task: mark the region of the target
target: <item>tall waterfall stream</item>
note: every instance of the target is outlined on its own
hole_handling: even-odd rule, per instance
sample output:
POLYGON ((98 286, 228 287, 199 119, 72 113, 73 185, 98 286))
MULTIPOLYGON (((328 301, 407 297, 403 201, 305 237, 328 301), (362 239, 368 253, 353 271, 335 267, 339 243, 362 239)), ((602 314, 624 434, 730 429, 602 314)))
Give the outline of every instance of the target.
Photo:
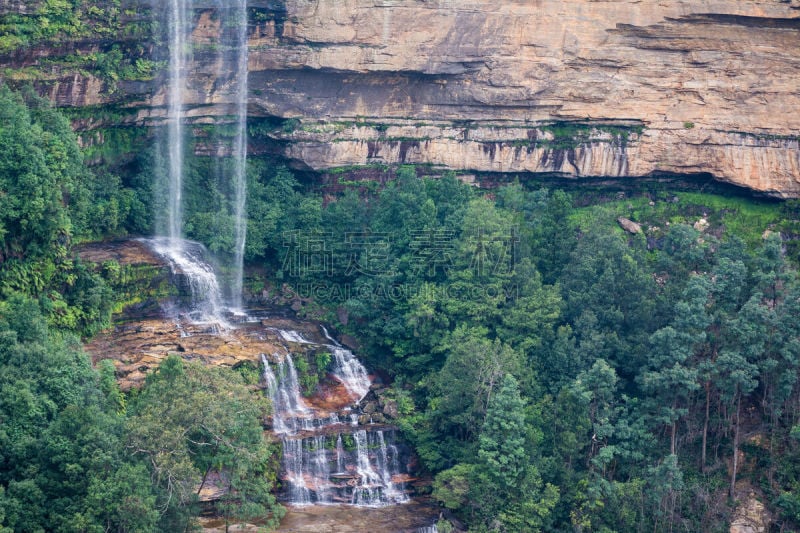
MULTIPOLYGON (((276 352, 251 354, 262 365, 264 386, 272 402, 272 431, 282 443, 281 479, 283 499, 296 508, 314 508, 312 504, 334 507, 341 505, 364 509, 383 508, 409 502, 405 481, 408 477, 411 454, 407 446, 400 442, 393 427, 365 421, 359 406, 369 393, 372 384, 367 371, 352 352, 337 342, 322 326, 318 341, 307 339, 300 331, 272 328, 283 346, 276 352), (294 357, 302 357, 305 348, 327 351, 331 356, 326 380, 338 383, 346 399, 332 408, 319 408, 303 397, 294 357)), ((207 250, 201 244, 184 239, 185 198, 184 185, 187 139, 187 78, 193 60, 191 38, 196 6, 192 0, 170 0, 165 9, 168 14, 169 68, 167 90, 166 151, 166 209, 157 237, 141 240, 169 264, 181 296, 166 313, 180 333, 180 338, 202 336, 233 338, 256 323, 256 336, 263 340, 264 327, 259 333, 260 322, 248 316, 242 305, 243 273, 247 222, 246 203, 248 64, 248 0, 215 0, 214 5, 231 31, 223 32, 220 44, 224 60, 220 62, 218 80, 228 80, 229 108, 233 110, 236 132, 231 146, 232 170, 229 176, 220 176, 231 184, 230 213, 234 220, 232 257, 226 267, 231 279, 221 284, 207 250)))

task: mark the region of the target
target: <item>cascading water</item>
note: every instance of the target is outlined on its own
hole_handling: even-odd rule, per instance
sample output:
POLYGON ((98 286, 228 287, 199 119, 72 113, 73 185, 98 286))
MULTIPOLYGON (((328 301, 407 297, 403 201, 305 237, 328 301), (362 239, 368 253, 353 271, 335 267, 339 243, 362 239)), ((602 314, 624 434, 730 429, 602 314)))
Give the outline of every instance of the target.
POLYGON ((237 120, 237 132, 235 137, 233 154, 234 160, 234 226, 235 240, 233 281, 232 285, 233 307, 242 308, 243 270, 247 228, 246 197, 247 119, 248 64, 247 0, 237 0, 236 11, 237 15, 236 34, 236 73, 237 87, 236 98, 237 120))
MULTIPOLYGON (((323 415, 307 404, 302 397, 291 354, 267 356, 262 354, 261 358, 264 369, 264 378, 273 407, 273 431, 280 435, 283 448, 282 475, 286 488, 285 495, 292 505, 327 504, 346 504, 375 507, 408 501, 402 482, 395 482, 404 472, 400 458, 401 453, 395 442, 394 430, 371 426, 359 426, 357 414, 351 413, 354 424, 343 424, 336 413, 323 415)), ((370 382, 366 372, 352 353, 344 349, 325 331, 326 337, 334 344, 317 346, 348 353, 341 356, 349 362, 350 371, 334 375, 349 392, 358 391, 354 396, 360 401, 369 390, 370 382)), ((314 344, 295 331, 275 330, 284 341, 293 343, 314 344)), ((338 360, 334 367, 340 371, 342 364, 338 360)))
POLYGON ((182 216, 184 141, 184 103, 183 96, 185 85, 188 15, 191 11, 191 0, 170 0, 169 26, 170 44, 168 106, 168 147, 169 163, 168 174, 169 184, 168 188, 169 198, 167 209, 168 226, 166 235, 175 242, 173 246, 178 247, 182 234, 182 216))
POLYGON ((356 398, 356 403, 359 403, 369 391, 371 382, 365 368, 358 360, 352 352, 343 347, 336 340, 332 338, 327 330, 324 326, 320 326, 326 338, 331 341, 331 345, 328 345, 334 357, 335 365, 333 373, 335 377, 341 381, 352 395, 356 398))
POLYGON ((372 467, 369 457, 368 437, 366 430, 359 430, 354 433, 354 439, 356 444, 357 464, 357 471, 359 478, 359 483, 354 491, 352 503, 370 506, 374 505, 380 501, 383 478, 372 467))
POLYGON ((278 333, 284 341, 296 343, 301 344, 313 344, 312 342, 306 339, 299 333, 291 330, 287 330, 277 329, 278 333))
POLYGON ((213 323, 226 330, 230 327, 223 315, 233 314, 230 308, 241 309, 243 263, 246 234, 246 164, 247 142, 246 128, 247 112, 247 65, 248 57, 247 34, 247 0, 237 0, 227 16, 235 19, 235 30, 232 42, 225 44, 236 52, 233 78, 235 82, 236 130, 232 152, 233 158, 233 207, 235 240, 233 280, 227 309, 223 301, 223 294, 214 269, 204 258, 206 251, 201 245, 183 240, 184 196, 183 192, 185 137, 185 104, 184 97, 187 86, 186 80, 189 51, 190 22, 194 11, 193 0, 170 0, 168 7, 169 19, 169 69, 167 123, 168 184, 167 188, 166 227, 161 229, 162 236, 151 241, 153 249, 169 261, 174 273, 186 276, 191 294, 191 306, 189 317, 195 321, 213 323))
POLYGON ((168 260, 173 275, 182 276, 186 281, 191 298, 189 305, 189 317, 193 322, 209 323, 227 330, 229 326, 224 316, 225 308, 223 302, 222 293, 214 269, 205 259, 206 252, 202 244, 181 239, 165 238, 144 239, 154 252, 168 260))
POLYGON ((233 246, 229 252, 219 257, 222 270, 226 297, 231 309, 242 310, 242 299, 244 258, 247 230, 246 199, 248 74, 248 15, 247 0, 207 0, 216 10, 215 16, 219 22, 219 39, 211 55, 216 61, 217 68, 213 90, 220 107, 224 106, 225 111, 217 113, 218 124, 225 126, 215 129, 211 138, 206 141, 213 146, 216 153, 226 154, 230 157, 217 158, 215 166, 219 190, 225 195, 226 203, 220 218, 226 222, 222 227, 233 246))
POLYGON ((273 408, 273 430, 279 434, 293 434, 301 429, 309 429, 314 428, 310 419, 312 413, 301 396, 296 370, 290 353, 278 362, 278 375, 274 374, 265 355, 261 354, 265 380, 273 408))
POLYGON ((344 451, 342 438, 340 433, 337 437, 336 446, 336 456, 337 466, 336 473, 342 473, 345 471, 344 466, 344 451))

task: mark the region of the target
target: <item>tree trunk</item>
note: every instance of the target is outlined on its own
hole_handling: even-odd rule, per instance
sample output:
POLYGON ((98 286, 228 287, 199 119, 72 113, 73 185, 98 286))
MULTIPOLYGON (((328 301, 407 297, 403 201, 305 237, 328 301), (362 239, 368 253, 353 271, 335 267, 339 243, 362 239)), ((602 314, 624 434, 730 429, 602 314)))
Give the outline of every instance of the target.
POLYGON ((710 381, 706 381, 705 385, 706 397, 705 413, 702 437, 701 464, 701 471, 705 473, 707 456, 707 442, 708 428, 710 413, 710 381))
POLYGON ((732 474, 731 481, 730 494, 731 498, 735 498, 735 487, 738 463, 738 448, 740 428, 740 412, 741 396, 740 392, 737 396, 737 403, 735 417, 736 423, 734 431, 733 458, 732 474))
POLYGON ((210 472, 211 468, 211 465, 209 465, 202 477, 201 483, 197 491, 197 495, 199 496, 203 488, 206 481, 207 477, 210 472))
POLYGON ((671 455, 676 455, 676 428, 677 422, 673 422, 671 426, 671 434, 670 451, 671 455))

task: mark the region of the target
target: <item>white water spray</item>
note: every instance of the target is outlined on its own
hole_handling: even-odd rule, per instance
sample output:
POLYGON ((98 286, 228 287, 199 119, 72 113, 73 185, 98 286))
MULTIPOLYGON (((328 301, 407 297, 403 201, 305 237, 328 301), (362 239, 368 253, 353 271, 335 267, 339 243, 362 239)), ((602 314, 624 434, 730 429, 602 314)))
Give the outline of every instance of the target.
POLYGON ((192 321, 199 323, 210 323, 224 330, 231 328, 225 317, 225 308, 223 303, 222 292, 213 268, 205 259, 206 251, 202 244, 181 239, 165 238, 144 239, 154 252, 168 260, 173 275, 183 276, 191 294, 189 317, 192 321))
POLYGON ((170 18, 169 22, 170 46, 168 108, 169 199, 167 213, 168 221, 167 236, 177 244, 182 236, 182 198, 184 151, 184 105, 183 94, 185 85, 188 14, 191 10, 191 0, 170 0, 170 18))
POLYGON ((235 241, 233 279, 232 288, 233 300, 232 305, 237 308, 242 308, 243 271, 247 229, 246 196, 247 191, 246 174, 247 144, 248 55, 247 8, 247 0, 237 0, 236 10, 237 14, 236 65, 237 95, 237 132, 234 142, 234 193, 235 241))
POLYGON ((367 371, 351 351, 341 346, 336 340, 332 338, 327 330, 324 326, 320 326, 325 336, 332 344, 328 346, 330 348, 335 360, 335 365, 333 373, 336 378, 341 381, 358 403, 364 398, 369 391, 371 383, 367 371))

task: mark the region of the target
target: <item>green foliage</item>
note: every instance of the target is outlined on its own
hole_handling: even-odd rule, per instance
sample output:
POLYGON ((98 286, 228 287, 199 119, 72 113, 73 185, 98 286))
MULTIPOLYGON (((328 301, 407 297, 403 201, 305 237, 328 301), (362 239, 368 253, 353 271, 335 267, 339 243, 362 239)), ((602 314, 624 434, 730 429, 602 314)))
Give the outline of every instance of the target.
POLYGON ((216 509, 231 524, 264 517, 273 526, 282 517, 283 511, 270 492, 275 479, 268 472, 270 450, 264 438, 260 422, 266 408, 265 404, 252 394, 236 373, 228 370, 183 363, 177 356, 170 356, 161 365, 156 373, 148 377, 147 384, 130 407, 131 415, 127 422, 130 447, 150 465, 150 473, 158 490, 159 501, 165 510, 160 519, 163 529, 184 529, 194 512, 199 487, 207 483, 211 472, 218 472, 226 482, 225 492, 216 509))
POLYGON ((474 470, 474 466, 469 464, 462 463, 439 473, 434 480, 433 489, 433 497, 439 501, 445 507, 452 510, 458 510, 467 504, 470 491, 470 482, 473 478, 474 470))
POLYGON ((306 396, 310 396, 313 395, 319 382, 320 377, 317 372, 313 371, 310 366, 305 354, 303 354, 293 359, 298 374, 298 378, 302 393, 306 396))
POLYGON ((526 434, 524 409, 525 405, 520 393, 516 379, 510 374, 506 374, 502 379, 499 389, 489 402, 484 423, 479 440, 478 458, 480 466, 496 489, 502 491, 499 497, 505 496, 504 492, 511 494, 518 489, 528 464, 525 446, 526 434))
POLYGON ((315 354, 315 362, 317 370, 317 374, 320 379, 324 378, 330 365, 332 361, 332 356, 329 352, 325 351, 320 351, 315 354))
POLYGON ((100 34, 110 34, 119 29, 119 0, 108 0, 108 8, 104 9, 81 0, 44 0, 32 14, 7 13, 0 17, 0 52, 7 52, 25 46, 29 46, 44 41, 60 41, 100 34))
POLYGON ((131 459, 124 449, 124 420, 120 413, 120 395, 113 380, 104 379, 93 371, 87 357, 79 351, 76 339, 49 336, 47 326, 36 302, 14 295, 0 306, 0 404, 0 464, 0 485, 5 493, 0 502, 6 525, 15 531, 65 530, 77 526, 86 530, 152 530, 158 517, 153 493, 145 467, 131 459))
MULTIPOLYGON (((780 486, 769 495, 784 512, 785 525, 793 524, 797 469, 776 470, 775 456, 795 457, 799 447, 788 430, 798 424, 791 404, 800 396, 797 377, 800 360, 796 317, 800 310, 797 273, 785 257, 780 236, 761 237, 765 228, 783 225, 780 206, 767 202, 699 193, 658 191, 651 194, 596 202, 560 191, 527 190, 516 182, 486 196, 448 176, 438 180, 419 179, 413 168, 401 167, 395 180, 379 191, 347 191, 307 219, 307 228, 325 228, 326 233, 310 233, 328 262, 326 269, 291 269, 291 260, 308 257, 312 249, 301 231, 283 252, 271 235, 264 256, 274 258, 283 283, 328 287, 316 299, 332 308, 345 306, 350 320, 340 328, 358 337, 371 364, 393 374, 397 383, 383 397, 406 405, 397 423, 435 478, 432 495, 475 530, 556 531, 575 529, 602 531, 667 531, 679 524, 686 530, 721 530, 728 516, 725 464, 739 450, 752 455, 756 446, 736 439, 744 431, 764 431, 773 452, 757 451, 764 486, 780 486), (623 233, 616 221, 621 215, 643 224, 648 237, 623 233), (353 244, 352 234, 361 235, 370 246, 353 244)), ((555 129, 555 139, 584 135, 575 128, 555 129)), ((753 476, 752 460, 742 467, 753 476)), ((300 201, 289 193, 290 206, 300 201)))

